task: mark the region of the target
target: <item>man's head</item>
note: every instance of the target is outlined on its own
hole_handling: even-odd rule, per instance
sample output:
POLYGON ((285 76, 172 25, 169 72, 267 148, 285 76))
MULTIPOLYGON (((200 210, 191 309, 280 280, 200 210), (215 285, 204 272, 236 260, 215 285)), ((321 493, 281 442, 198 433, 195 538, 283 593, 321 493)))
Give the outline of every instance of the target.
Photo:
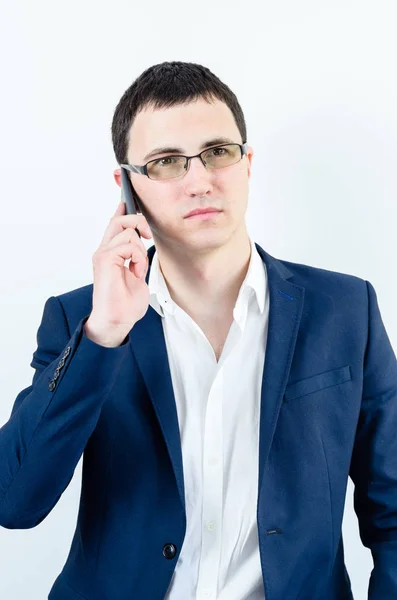
MULTIPOLYGON (((236 144, 246 144, 246 127, 243 113, 234 93, 207 68, 194 63, 166 62, 149 68, 126 90, 115 110, 112 123, 112 139, 116 158, 119 164, 143 165, 154 159, 164 159, 175 154, 195 155, 201 152, 203 144, 219 138, 224 138, 236 144), (158 147, 171 147, 179 150, 148 156, 158 147)), ((140 200, 140 208, 152 231, 154 244, 175 249, 202 251, 221 246, 245 229, 245 214, 248 197, 248 180, 250 176, 253 151, 249 146, 247 153, 236 163, 217 169, 207 169, 197 157, 190 161, 188 171, 176 178, 164 180, 153 180, 142 174, 128 172, 132 184, 140 200), (186 216, 191 210, 210 206, 222 210, 209 220, 187 219, 186 216)), ((114 171, 115 180, 120 186, 120 169, 114 171)), ((218 143, 207 146, 214 148, 218 143)))

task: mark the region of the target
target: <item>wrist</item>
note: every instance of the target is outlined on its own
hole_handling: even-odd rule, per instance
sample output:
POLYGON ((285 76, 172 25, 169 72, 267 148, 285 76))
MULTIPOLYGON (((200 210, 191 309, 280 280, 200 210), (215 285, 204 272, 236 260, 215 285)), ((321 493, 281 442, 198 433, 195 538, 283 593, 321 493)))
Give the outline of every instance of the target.
POLYGON ((102 346, 110 348, 121 346, 125 341, 131 328, 130 326, 127 330, 125 326, 110 325, 96 322, 93 318, 89 317, 83 327, 85 335, 92 341, 102 346))

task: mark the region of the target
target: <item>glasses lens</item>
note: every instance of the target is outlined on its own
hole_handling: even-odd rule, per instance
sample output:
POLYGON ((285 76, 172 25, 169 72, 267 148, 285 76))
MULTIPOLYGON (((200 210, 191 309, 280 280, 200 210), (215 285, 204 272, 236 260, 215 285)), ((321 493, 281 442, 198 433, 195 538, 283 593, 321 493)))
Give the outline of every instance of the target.
MULTIPOLYGON (((150 179, 159 180, 163 180, 175 178, 181 176, 185 171, 185 166, 186 162, 184 157, 176 156, 170 156, 150 161, 147 165, 147 170, 150 179)), ((240 146, 237 144, 230 144, 212 148, 202 154, 203 159, 208 168, 215 169, 228 166, 238 162, 242 157, 240 146)))
POLYGON ((161 180, 168 179, 180 176, 185 170, 185 158, 176 156, 170 156, 154 160, 147 164, 147 169, 149 178, 157 180, 161 180))
POLYGON ((228 166, 233 164, 237 162, 241 159, 241 152, 239 144, 231 144, 218 147, 212 148, 207 151, 203 154, 203 159, 206 163, 209 168, 220 168, 228 166))

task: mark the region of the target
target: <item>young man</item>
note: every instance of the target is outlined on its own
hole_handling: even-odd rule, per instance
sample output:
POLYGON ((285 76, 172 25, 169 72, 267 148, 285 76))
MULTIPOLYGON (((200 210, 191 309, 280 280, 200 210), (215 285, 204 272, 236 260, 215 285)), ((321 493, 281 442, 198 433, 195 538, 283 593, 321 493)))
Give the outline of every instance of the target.
MULTIPOLYGON (((249 238, 244 221, 253 153, 247 141, 244 117, 234 93, 205 67, 191 63, 171 62, 150 67, 126 90, 115 111, 112 127, 114 150, 120 167, 127 170, 141 214, 127 214, 120 203, 93 258, 94 283, 47 300, 38 333, 38 344, 31 365, 35 370, 32 385, 17 395, 10 420, 0 429, 0 523, 7 528, 31 528, 40 523, 57 503, 83 453, 82 495, 77 526, 68 558, 48 597, 52 600, 206 600, 345 600, 353 598, 344 560, 341 528, 348 475, 355 482, 355 504, 362 540, 375 558, 369 589, 370 600, 384 600, 397 596, 397 361, 382 321, 373 285, 357 277, 276 259, 249 238), (137 233, 155 242, 147 252, 137 233), (199 216, 188 216, 201 208, 207 211, 199 216)), ((113 173, 119 186, 121 169, 113 173)))

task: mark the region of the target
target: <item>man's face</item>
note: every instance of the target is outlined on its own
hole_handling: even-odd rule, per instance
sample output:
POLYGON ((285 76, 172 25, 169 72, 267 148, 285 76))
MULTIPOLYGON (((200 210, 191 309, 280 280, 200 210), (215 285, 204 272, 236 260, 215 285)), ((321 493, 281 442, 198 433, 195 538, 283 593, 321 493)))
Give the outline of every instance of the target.
MULTIPOLYGON (((187 173, 180 177, 164 181, 151 180, 144 175, 129 173, 133 185, 141 201, 143 213, 152 231, 154 243, 161 246, 199 250, 204 250, 223 245, 241 228, 245 228, 245 217, 248 195, 248 182, 250 175, 253 150, 249 146, 248 154, 235 164, 219 169, 206 169, 198 157, 191 160, 187 173), (208 219, 189 219, 185 216, 194 208, 214 207, 223 211, 208 219)), ((211 105, 202 99, 186 104, 164 109, 147 108, 138 113, 131 127, 128 160, 129 164, 143 165, 151 159, 164 158, 173 154, 195 155, 200 152, 203 143, 218 137, 229 138, 232 143, 242 143, 242 139, 231 112, 225 103, 217 100, 211 105), (169 147, 180 148, 180 152, 158 154, 145 158, 154 148, 169 147)))

